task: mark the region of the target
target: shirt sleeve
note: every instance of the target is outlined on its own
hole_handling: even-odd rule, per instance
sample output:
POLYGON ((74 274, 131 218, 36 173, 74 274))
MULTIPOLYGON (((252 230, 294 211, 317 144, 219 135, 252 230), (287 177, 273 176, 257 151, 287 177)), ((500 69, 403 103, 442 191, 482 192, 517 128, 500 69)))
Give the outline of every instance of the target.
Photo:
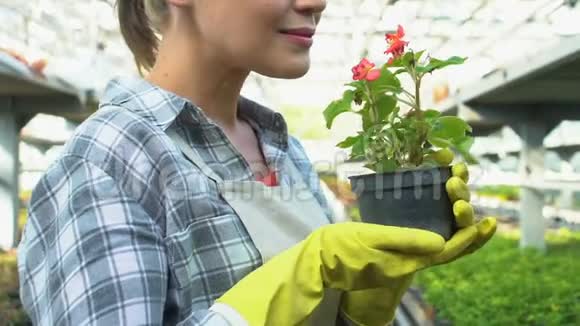
MULTIPOLYGON (((20 297, 24 308, 34 325, 164 325, 164 306, 167 294, 168 268, 164 244, 159 228, 138 202, 124 193, 119 187, 116 181, 96 166, 80 158, 65 157, 59 160, 43 177, 34 190, 30 205, 28 218, 18 250, 18 264, 20 283, 20 297)), ((180 325, 228 325, 227 320, 217 312, 206 310, 193 311, 180 325)))

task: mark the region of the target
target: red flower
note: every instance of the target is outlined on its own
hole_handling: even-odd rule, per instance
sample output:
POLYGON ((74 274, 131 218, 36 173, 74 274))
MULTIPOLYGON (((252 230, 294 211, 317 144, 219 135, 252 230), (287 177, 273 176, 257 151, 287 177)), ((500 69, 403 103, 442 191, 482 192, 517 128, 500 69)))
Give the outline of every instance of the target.
POLYGON ((373 69, 376 65, 364 57, 360 62, 360 63, 352 68, 353 78, 355 80, 363 80, 372 81, 378 79, 380 76, 380 69, 373 69))
POLYGON ((400 25, 398 25, 397 34, 386 34, 386 41, 388 42, 389 48, 385 52, 385 54, 390 54, 392 53, 395 58, 400 56, 404 53, 405 47, 410 43, 401 39, 405 36, 404 28, 400 25))

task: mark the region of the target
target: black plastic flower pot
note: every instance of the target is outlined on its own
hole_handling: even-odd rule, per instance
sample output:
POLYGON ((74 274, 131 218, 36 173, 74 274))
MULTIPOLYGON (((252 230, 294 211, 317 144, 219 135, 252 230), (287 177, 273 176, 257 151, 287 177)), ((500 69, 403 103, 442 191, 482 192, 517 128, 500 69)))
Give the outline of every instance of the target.
POLYGON ((363 222, 392 226, 415 228, 427 230, 437 233, 448 241, 456 229, 456 225, 452 210, 452 206, 444 185, 451 175, 451 169, 448 167, 438 168, 399 171, 390 173, 376 173, 353 176, 349 176, 352 191, 357 195, 361 218, 363 222))

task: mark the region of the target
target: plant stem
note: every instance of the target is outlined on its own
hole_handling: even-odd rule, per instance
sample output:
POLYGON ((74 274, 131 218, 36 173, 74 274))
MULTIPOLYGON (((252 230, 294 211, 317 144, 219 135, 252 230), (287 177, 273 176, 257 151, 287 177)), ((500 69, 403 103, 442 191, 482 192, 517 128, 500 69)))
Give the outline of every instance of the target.
POLYGON ((415 96, 409 92, 405 90, 403 94, 406 96, 407 96, 408 99, 414 102, 415 100, 415 96))
MULTIPOLYGON (((411 75, 413 79, 415 86, 415 105, 414 109, 417 120, 422 121, 424 120, 423 113, 421 109, 421 97, 420 92, 421 82, 422 76, 418 75, 416 69, 416 63, 414 62, 412 67, 412 71, 411 75)), ((410 156, 410 161, 416 166, 420 166, 423 162, 423 154, 422 145, 426 142, 427 135, 424 129, 419 127, 418 134, 418 142, 412 152, 410 156)))
POLYGON ((416 104, 413 103, 399 97, 397 97, 397 99, 398 101, 407 105, 416 110, 417 110, 416 104))
POLYGON ((409 96, 409 98, 414 100, 414 95, 410 92, 403 88, 398 88, 391 86, 385 86, 386 89, 391 91, 394 93, 398 93, 398 91, 402 91, 405 95, 409 96))
POLYGON ((416 78, 415 85, 415 93, 416 109, 419 111, 421 111, 421 103, 420 92, 421 78, 416 78))
POLYGON ((408 91, 404 89, 403 88, 404 93, 408 95, 409 97, 414 99, 414 95, 408 91))
MULTIPOLYGON (((424 120, 423 111, 421 110, 421 106, 420 89, 422 76, 417 76, 416 83, 415 82, 416 102, 417 106, 416 110, 417 114, 417 118, 422 121, 424 120)), ((426 142, 428 135, 428 131, 421 128, 423 130, 419 130, 419 145, 416 165, 418 166, 423 163, 423 150, 422 145, 426 142)))
POLYGON ((423 117, 421 109, 421 99, 420 94, 421 78, 423 77, 418 75, 416 69, 416 64, 415 60, 413 60, 410 67, 407 67, 407 71, 412 78, 415 85, 415 93, 414 97, 415 103, 412 107, 416 113, 417 116, 421 121, 423 117))
POLYGON ((370 89, 367 82, 365 82, 364 85, 365 85, 365 89, 367 92, 368 97, 370 105, 370 114, 373 124, 377 122, 378 118, 378 114, 375 109, 375 105, 371 90, 370 89))

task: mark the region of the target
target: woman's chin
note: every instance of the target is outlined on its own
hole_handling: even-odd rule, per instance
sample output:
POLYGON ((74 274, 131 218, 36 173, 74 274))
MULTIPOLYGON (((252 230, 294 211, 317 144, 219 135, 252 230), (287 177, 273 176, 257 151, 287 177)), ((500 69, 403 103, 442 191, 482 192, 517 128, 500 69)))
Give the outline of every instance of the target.
POLYGON ((283 73, 282 76, 278 77, 279 78, 292 79, 296 79, 302 77, 307 73, 309 69, 308 68, 310 67, 306 67, 301 69, 288 70, 283 73))
POLYGON ((309 71, 310 66, 309 62, 299 63, 292 63, 286 62, 286 65, 277 65, 276 67, 272 67, 266 71, 265 71, 260 74, 273 78, 288 79, 294 79, 302 77, 309 71))

